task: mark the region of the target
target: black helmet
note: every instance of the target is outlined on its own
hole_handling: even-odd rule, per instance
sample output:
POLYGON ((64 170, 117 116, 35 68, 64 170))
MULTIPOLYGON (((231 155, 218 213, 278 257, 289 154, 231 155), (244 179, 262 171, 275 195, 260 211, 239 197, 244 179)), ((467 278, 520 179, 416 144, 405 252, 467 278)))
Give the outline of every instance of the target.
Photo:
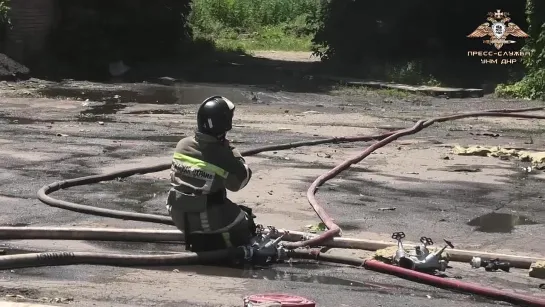
POLYGON ((216 136, 220 136, 232 129, 232 120, 235 108, 234 104, 227 98, 220 96, 213 96, 204 100, 200 106, 197 113, 197 123, 199 132, 216 136))

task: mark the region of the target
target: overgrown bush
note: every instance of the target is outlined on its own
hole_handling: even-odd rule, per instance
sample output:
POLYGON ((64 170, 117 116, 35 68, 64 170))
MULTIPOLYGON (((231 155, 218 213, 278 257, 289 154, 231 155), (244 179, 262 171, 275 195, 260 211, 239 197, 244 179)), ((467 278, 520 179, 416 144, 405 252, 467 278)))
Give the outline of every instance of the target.
POLYGON ((194 0, 192 7, 193 9, 190 18, 191 23, 194 28, 209 34, 221 32, 224 29, 232 29, 240 31, 254 31, 259 29, 264 26, 275 26, 288 23, 293 25, 298 24, 303 27, 307 24, 301 20, 306 16, 315 12, 319 9, 320 0, 194 0))
POLYGON ((129 64, 133 62, 146 61, 178 55, 180 50, 184 50, 191 41, 191 32, 187 25, 187 17, 190 11, 190 0, 152 0, 110 1, 94 0, 96 1, 60 1, 61 19, 50 40, 50 45, 54 55, 60 60, 67 62, 73 70, 88 73, 95 71, 104 72, 108 62, 122 60, 129 64))
MULTIPOLYGON (((454 4, 448 1, 420 0, 408 1, 399 0, 381 1, 364 1, 331 0, 323 2, 317 25, 318 30, 313 41, 315 45, 314 51, 335 66, 343 68, 345 74, 351 74, 358 77, 407 79, 406 68, 411 66, 413 83, 418 83, 431 76, 445 84, 460 86, 480 86, 482 82, 494 82, 505 80, 510 72, 503 65, 482 65, 479 58, 468 56, 468 50, 494 50, 494 47, 482 44, 482 39, 471 39, 466 36, 486 21, 487 13, 499 8, 510 13, 514 22, 522 28, 526 28, 524 2, 508 0, 459 0, 454 4), (395 76, 397 70, 401 74, 395 76)), ((520 44, 505 45, 502 50, 520 50, 520 44)), ((521 70, 524 66, 516 64, 511 68, 521 70)))
POLYGON ((314 17, 320 9, 320 0, 193 0, 190 23, 197 36, 214 40, 219 43, 229 44, 230 42, 240 46, 247 42, 253 42, 252 47, 260 48, 288 49, 293 48, 297 49, 303 47, 296 44, 310 45, 311 36, 314 32, 307 19, 314 17), (296 42, 297 38, 301 38, 309 42, 296 42))
POLYGON ((6 36, 6 31, 11 24, 9 18, 8 14, 10 9, 10 0, 0 0, 0 44, 1 42, 0 51, 2 48, 2 46, 5 46, 6 36))
POLYGON ((513 84, 508 85, 502 84, 498 85, 496 89, 496 93, 499 97, 520 98, 538 99, 545 100, 545 69, 541 69, 534 72, 530 73, 521 80, 513 84))
POLYGON ((0 0, 0 23, 5 24, 9 24, 9 20, 8 13, 10 9, 10 0, 0 0))
POLYGON ((527 0, 527 17, 529 26, 528 31, 529 37, 524 48, 528 55, 524 58, 524 62, 526 70, 526 75, 519 81, 513 84, 505 85, 501 85, 496 88, 496 94, 502 97, 527 98, 534 99, 540 99, 545 100, 545 1, 539 0, 527 0))

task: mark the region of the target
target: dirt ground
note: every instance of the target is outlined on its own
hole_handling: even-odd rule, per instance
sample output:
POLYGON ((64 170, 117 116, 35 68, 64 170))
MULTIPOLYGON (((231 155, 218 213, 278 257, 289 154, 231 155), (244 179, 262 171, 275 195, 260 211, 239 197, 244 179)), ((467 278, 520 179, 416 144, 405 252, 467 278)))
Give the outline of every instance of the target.
MULTIPOLYGON (((167 226, 90 216, 49 207, 39 202, 34 195, 41 186, 54 181, 168 161, 176 142, 194 130, 196 103, 213 94, 226 95, 238 103, 231 139, 242 150, 273 144, 338 136, 370 135, 410 126, 418 119, 475 110, 537 106, 541 102, 480 99, 444 99, 366 91, 339 91, 332 93, 288 92, 256 87, 201 84, 179 84, 162 88, 143 85, 137 90, 150 92, 135 96, 134 85, 105 85, 77 82, 64 83, 72 92, 46 91, 49 83, 33 80, 20 84, 0 83, 1 168, 0 204, 3 210, 0 224, 6 226, 67 226, 171 229, 167 226)), ((543 204, 545 172, 540 170, 525 171, 526 163, 489 157, 458 156, 451 153, 454 145, 494 145, 544 151, 543 122, 528 120, 479 118, 439 124, 381 149, 319 189, 318 199, 344 230, 344 236, 390 241, 391 232, 404 231, 409 242, 426 235, 439 243, 444 238, 452 241, 457 248, 536 256, 545 256, 545 208, 543 204)), ((242 296, 264 292, 284 292, 306 296, 322 306, 375 306, 421 306, 430 304, 446 306, 496 306, 500 303, 425 286, 389 276, 338 265, 297 262, 268 269, 221 269, 205 267, 119 268, 96 266, 68 266, 0 271, 0 292, 6 300, 43 301, 62 306, 242 306, 242 296)), ((306 189, 315 178, 342 161, 359 153, 368 143, 305 147, 261 154, 248 158, 256 176, 244 190, 230 195, 232 200, 253 207, 260 223, 293 230, 304 230, 320 222, 306 200, 306 189)), ((164 215, 168 173, 162 172, 61 191, 53 194, 57 198, 95 206, 164 215)), ((183 247, 163 244, 138 244, 105 242, 32 240, 0 242, 9 253, 18 250, 52 250, 154 253, 179 251, 183 247)), ((527 277, 527 271, 491 272, 470 269, 468 264, 453 263, 447 273, 451 277, 545 298, 545 292, 537 287, 544 281, 527 277)), ((366 257, 370 253, 332 249, 328 252, 366 257)))
POLYGON ((311 52, 301 52, 279 51, 254 51, 253 54, 255 57, 276 60, 290 61, 301 62, 308 62, 319 61, 318 57, 313 56, 311 52))

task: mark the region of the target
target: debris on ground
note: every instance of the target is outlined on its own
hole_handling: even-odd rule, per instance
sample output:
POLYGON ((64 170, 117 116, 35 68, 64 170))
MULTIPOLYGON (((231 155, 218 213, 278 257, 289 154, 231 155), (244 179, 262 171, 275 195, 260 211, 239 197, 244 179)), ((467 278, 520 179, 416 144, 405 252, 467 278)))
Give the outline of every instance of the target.
POLYGON ((373 257, 374 259, 388 264, 392 264, 392 260, 397 250, 397 246, 390 246, 376 251, 373 257))
POLYGON ((534 166, 535 169, 541 170, 545 169, 545 152, 533 152, 514 149, 503 148, 499 146, 494 146, 488 147, 476 145, 477 146, 468 146, 466 147, 457 145, 453 149, 453 153, 458 155, 471 156, 480 156, 497 157, 503 159, 501 160, 511 157, 516 158, 524 162, 531 162, 534 166))
POLYGON ((536 278, 545 279, 545 261, 539 261, 531 264, 529 271, 529 276, 532 277, 536 278))
POLYGON ((394 207, 385 207, 381 208, 378 208, 379 211, 394 211, 398 208, 394 207))
POLYGON ((459 166, 461 167, 456 167, 448 169, 448 171, 453 172, 478 172, 483 171, 479 168, 471 167, 467 167, 459 166))
POLYGON ((12 59, 4 54, 0 53, 0 80, 5 81, 11 81, 26 80, 30 78, 30 71, 27 67, 20 63, 12 59))
POLYGON ((301 114, 295 115, 298 116, 302 116, 310 114, 323 114, 322 112, 314 111, 311 110, 303 112, 301 114))
MULTIPOLYGON (((393 257, 394 257, 397 251, 398 247, 396 246, 391 246, 381 249, 377 250, 373 256, 373 259, 389 264, 392 264, 393 257)), ((439 260, 448 260, 451 258, 450 257, 447 251, 444 251, 441 256, 439 260)), ((440 248, 433 247, 431 246, 427 246, 428 250, 429 250, 430 254, 437 252, 440 248)), ((408 254, 414 254, 409 251, 410 250, 405 249, 405 253, 408 254)))
POLYGON ((480 136, 487 136, 496 138, 502 135, 498 134, 499 133, 474 133, 470 132, 469 134, 471 135, 480 136))
POLYGON ((318 223, 320 224, 314 225, 309 225, 305 226, 308 230, 310 233, 314 233, 322 231, 326 231, 327 230, 327 226, 322 222, 318 223))

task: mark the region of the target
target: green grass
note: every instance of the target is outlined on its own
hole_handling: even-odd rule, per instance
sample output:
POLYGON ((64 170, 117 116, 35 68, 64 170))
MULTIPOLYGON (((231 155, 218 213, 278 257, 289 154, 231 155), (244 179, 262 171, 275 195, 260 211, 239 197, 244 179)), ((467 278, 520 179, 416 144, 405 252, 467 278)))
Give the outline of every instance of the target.
POLYGON ((541 69, 536 70, 536 71, 529 73, 521 80, 515 83, 511 84, 499 84, 495 90, 495 94, 499 97, 506 98, 515 98, 524 99, 541 100, 545 101, 545 70, 541 69))
POLYGON ((242 50, 246 51, 259 50, 296 51, 310 51, 312 44, 311 42, 312 36, 298 37, 290 35, 286 35, 283 31, 281 27, 275 26, 266 26, 253 33, 244 35, 239 35, 235 33, 224 34, 218 37, 207 37, 213 40, 218 48, 229 50, 242 50))
POLYGON ((335 86, 330 92, 331 94, 336 95, 359 96, 371 97, 380 98, 391 98, 403 100, 414 98, 422 97, 425 96, 417 93, 413 93, 396 89, 390 89, 386 88, 380 89, 371 88, 363 86, 335 86))
POLYGON ((189 21, 193 28, 195 37, 213 41, 218 48, 226 50, 243 50, 247 51, 258 50, 303 51, 311 51, 311 41, 314 31, 307 21, 309 17, 314 17, 318 14, 321 0, 194 0, 192 12, 189 21))

